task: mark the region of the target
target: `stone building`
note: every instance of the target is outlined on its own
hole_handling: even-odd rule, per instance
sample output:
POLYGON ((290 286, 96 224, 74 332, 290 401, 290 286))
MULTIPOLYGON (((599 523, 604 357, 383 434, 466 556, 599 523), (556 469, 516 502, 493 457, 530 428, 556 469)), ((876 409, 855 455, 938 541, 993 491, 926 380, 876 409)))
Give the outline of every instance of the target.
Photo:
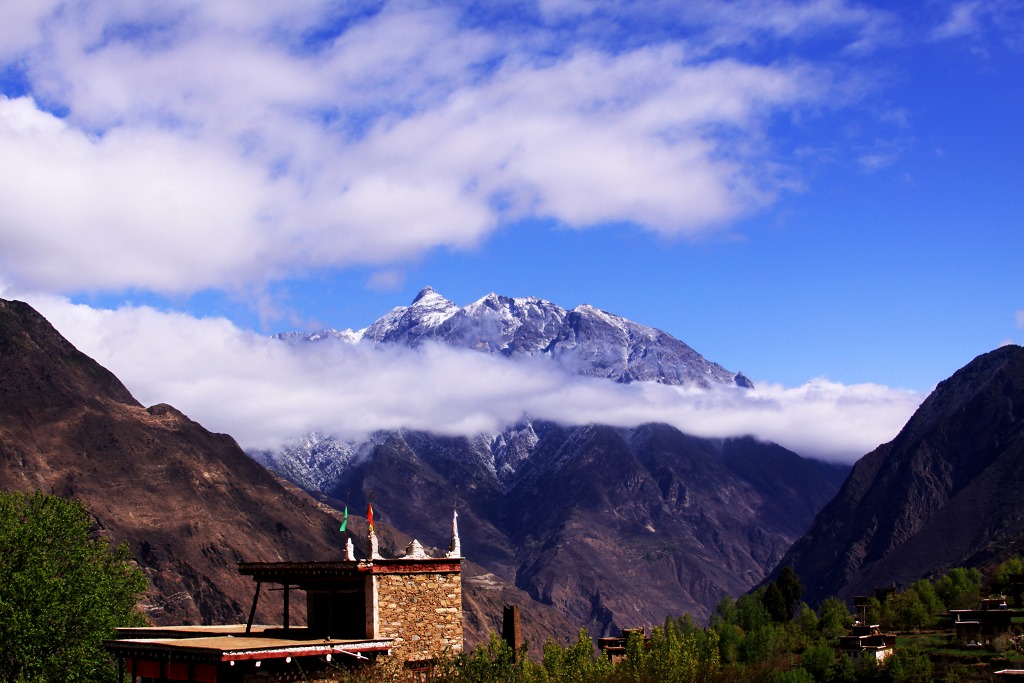
POLYGON ((893 654, 896 643, 896 635, 883 633, 877 625, 871 625, 857 622, 850 629, 849 635, 840 636, 838 646, 839 652, 849 656, 858 667, 866 660, 872 660, 875 664, 880 664, 893 654))
POLYGON ((463 650, 461 555, 456 519, 453 515, 451 549, 442 557, 429 557, 415 540, 401 558, 381 558, 370 512, 369 558, 356 561, 350 539, 345 560, 318 562, 239 563, 240 574, 254 578, 254 596, 248 623, 231 626, 154 627, 118 629, 118 639, 104 643, 125 673, 131 674, 137 683, 175 682, 220 683, 303 680, 312 672, 369 660, 379 656, 392 656, 416 668, 445 653, 463 650), (263 587, 283 592, 283 608, 279 625, 256 625, 252 623, 263 587), (291 605, 295 591, 305 595, 306 624, 291 624, 291 605))
POLYGON ((965 647, 994 647, 994 641, 1000 637, 1016 639, 1024 629, 1024 610, 1010 608, 1007 604, 1005 597, 982 599, 978 608, 971 610, 949 610, 953 618, 958 641, 965 647))

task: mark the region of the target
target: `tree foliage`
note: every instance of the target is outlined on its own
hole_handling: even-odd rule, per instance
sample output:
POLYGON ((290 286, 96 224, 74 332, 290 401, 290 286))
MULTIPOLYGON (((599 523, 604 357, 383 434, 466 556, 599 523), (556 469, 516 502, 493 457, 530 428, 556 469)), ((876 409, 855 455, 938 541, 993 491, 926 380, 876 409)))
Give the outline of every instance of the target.
POLYGON ((819 608, 819 627, 823 635, 827 638, 835 638, 846 632, 852 623, 853 619, 846 604, 837 598, 830 597, 823 600, 819 608))
POLYGON ((131 562, 125 545, 113 549, 105 539, 93 538, 87 512, 82 504, 37 492, 33 494, 0 493, 0 680, 16 682, 83 681, 114 680, 113 664, 101 645, 104 639, 114 637, 116 626, 143 625, 144 619, 135 607, 148 586, 143 572, 131 562))
POLYGON ((971 568, 956 567, 951 569, 935 583, 935 590, 947 609, 968 609, 976 606, 980 598, 982 582, 982 577, 979 569, 971 568))
POLYGON ((904 591, 893 594, 884 602, 882 625, 887 629, 894 629, 900 631, 909 631, 922 628, 931 622, 931 617, 917 590, 910 588, 904 591))
POLYGON ((605 657, 595 656, 594 644, 586 630, 581 630, 576 642, 563 648, 551 642, 547 643, 544 648, 543 667, 548 679, 554 681, 566 681, 566 683, 587 683, 603 678, 613 669, 610 660, 605 657))
POLYGON ((639 647, 639 633, 631 637, 634 642, 629 643, 626 665, 631 672, 632 680, 645 681, 658 681, 668 683, 705 683, 715 680, 721 668, 718 635, 713 629, 703 629, 696 627, 688 617, 679 620, 667 619, 664 626, 653 629, 648 646, 639 647))
POLYGON ((1024 557, 1017 555, 1010 558, 998 565, 992 573, 991 580, 992 593, 1003 593, 1008 591, 1010 587, 1011 579, 1014 575, 1024 574, 1024 557))
POLYGON ((764 605, 772 619, 779 624, 789 621, 792 617, 796 606, 803 591, 801 581, 793 568, 787 565, 781 571, 777 579, 769 584, 763 595, 764 605))

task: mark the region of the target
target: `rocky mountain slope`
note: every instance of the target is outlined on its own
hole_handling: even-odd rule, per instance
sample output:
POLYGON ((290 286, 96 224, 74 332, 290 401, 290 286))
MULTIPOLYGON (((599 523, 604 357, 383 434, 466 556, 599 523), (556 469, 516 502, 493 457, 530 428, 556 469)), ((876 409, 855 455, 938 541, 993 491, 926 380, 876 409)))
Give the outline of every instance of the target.
MULTIPOLYGON (((806 460, 777 446, 743 438, 716 441, 692 438, 662 424, 622 430, 598 425, 572 427, 526 420, 499 433, 459 439, 409 431, 382 432, 361 443, 343 443, 326 434, 308 434, 294 448, 249 454, 303 488, 329 499, 363 501, 372 490, 380 510, 398 527, 437 545, 444 540, 422 523, 458 501, 466 536, 474 540, 473 558, 499 578, 527 592, 538 603, 554 607, 593 634, 616 633, 620 627, 662 622, 666 615, 688 612, 705 618, 723 594, 739 595, 760 581, 839 486, 849 468, 806 460)), ((618 382, 651 381, 669 384, 752 386, 744 376, 709 361, 670 335, 585 305, 569 311, 541 299, 490 295, 461 308, 428 287, 407 307, 398 307, 362 331, 279 334, 292 343, 442 344, 516 358, 545 356, 573 371, 618 382)))
POLYGON ((464 307, 460 307, 426 286, 409 306, 396 308, 361 331, 324 330, 314 334, 286 333, 277 337, 295 342, 322 342, 333 339, 348 342, 395 343, 412 346, 431 341, 458 348, 472 349, 513 358, 543 356, 584 375, 608 378, 618 382, 653 381, 669 384, 690 384, 705 387, 715 384, 734 384, 744 387, 752 386, 748 379, 704 358, 684 343, 668 334, 586 305, 567 310, 539 298, 514 298, 492 294, 464 307))
MULTIPOLYGON (((125 542, 151 582, 144 609, 154 624, 199 623, 237 623, 247 618, 254 587, 250 578, 238 576, 237 561, 319 560, 340 558, 343 552, 337 512, 275 476, 246 456, 230 436, 211 433, 169 405, 142 407, 116 377, 68 343, 46 320, 25 303, 0 300, 0 490, 39 490, 82 501, 92 513, 97 531, 116 543, 125 542)), ((501 608, 505 602, 530 602, 528 596, 469 561, 465 566, 467 642, 481 642, 493 628, 500 628, 501 608)), ((554 610, 539 605, 524 614, 524 629, 533 642, 542 643, 548 633, 571 633, 576 627, 554 610)), ((393 554, 411 540, 388 524, 377 524, 383 548, 393 554)), ((274 624, 280 617, 279 593, 262 595, 257 619, 274 624)), ((448 534, 450 510, 423 526, 437 526, 439 534, 448 534)), ((357 539, 365 533, 365 521, 353 514, 350 524, 357 539)), ((300 617, 301 605, 292 604, 293 613, 300 617)), ((466 538, 466 549, 472 553, 472 541, 466 538)))
POLYGON ((142 407, 113 375, 73 347, 27 304, 0 300, 0 489, 29 491, 36 489, 85 502, 101 531, 115 542, 126 541, 152 583, 145 610, 156 623, 190 623, 235 620, 247 613, 253 590, 251 579, 238 576, 235 562, 339 556, 340 550, 333 512, 297 489, 290 488, 244 455, 231 436, 210 433, 169 405, 142 407))
POLYGON ((978 566, 1007 554, 1024 550, 1024 507, 1020 504, 1024 485, 1024 348, 1010 345, 984 354, 938 385, 895 439, 860 459, 836 497, 817 516, 807 534, 797 542, 778 566, 792 565, 804 580, 805 598, 815 602, 834 594, 844 598, 895 582, 900 586, 955 565, 978 566))
POLYGON ((550 423, 526 422, 498 435, 469 439, 406 431, 382 433, 369 442, 323 448, 324 437, 315 438, 293 454, 252 454, 321 495, 362 505, 372 491, 376 510, 394 525, 433 545, 444 544, 444 531, 425 523, 458 504, 463 538, 472 539, 470 556, 498 578, 519 587, 540 604, 551 606, 595 635, 618 632, 618 628, 663 622, 665 615, 689 612, 698 618, 707 617, 723 594, 737 596, 758 583, 839 487, 849 468, 805 459, 778 446, 746 438, 715 441, 688 436, 664 424, 622 429, 604 426, 564 427, 550 423))

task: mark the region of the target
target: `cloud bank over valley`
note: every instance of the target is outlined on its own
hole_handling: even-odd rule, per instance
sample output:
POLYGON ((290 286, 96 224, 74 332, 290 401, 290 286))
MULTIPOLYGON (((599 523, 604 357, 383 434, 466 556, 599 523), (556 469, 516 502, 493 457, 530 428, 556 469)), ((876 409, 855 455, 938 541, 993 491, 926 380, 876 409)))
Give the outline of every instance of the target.
POLYGON ((244 448, 277 448, 315 430, 346 440, 359 440, 378 430, 407 428, 451 435, 494 433, 526 416, 572 425, 594 423, 627 426, 659 421, 701 437, 753 436, 776 442, 804 456, 849 462, 895 436, 924 397, 919 393, 871 384, 845 385, 818 378, 796 388, 760 384, 753 392, 730 386, 708 390, 649 383, 622 384, 572 374, 544 358, 517 361, 430 344, 414 349, 393 345, 333 343, 293 345, 238 328, 227 319, 199 318, 142 307, 101 310, 49 296, 27 298, 77 347, 113 371, 143 404, 170 403, 211 430, 232 434, 244 448))
POLYGON ((1007 0, 886 6, 854 0, 747 0, 639 3, 545 0, 481 3, 301 0, 252 2, 38 0, 0 3, 0 295, 29 301, 78 347, 114 371, 143 403, 167 402, 250 448, 269 448, 314 429, 349 439, 399 427, 466 435, 496 430, 525 416, 565 422, 630 425, 659 420, 702 436, 757 435, 807 455, 848 460, 893 437, 935 382, 1024 328, 1020 202, 1022 11, 1007 0), (417 350, 330 345, 299 349, 268 339, 272 331, 363 325, 410 298, 416 283, 431 283, 460 301, 487 291, 592 305, 667 332, 755 382, 755 391, 616 384, 580 377, 544 361, 520 363, 433 346, 417 350))

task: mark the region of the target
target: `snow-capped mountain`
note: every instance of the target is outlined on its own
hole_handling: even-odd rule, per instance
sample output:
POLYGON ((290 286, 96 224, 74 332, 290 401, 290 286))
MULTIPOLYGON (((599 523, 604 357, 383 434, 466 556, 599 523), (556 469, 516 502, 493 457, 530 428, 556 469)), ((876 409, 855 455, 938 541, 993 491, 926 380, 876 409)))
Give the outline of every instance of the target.
MULTIPOLYGON (((494 434, 454 437, 402 429, 378 432, 361 442, 344 443, 327 434, 309 434, 287 449, 249 453, 254 459, 328 501, 364 504, 370 495, 391 524, 433 545, 442 544, 427 522, 457 505, 466 538, 473 538, 473 558, 491 572, 595 633, 611 633, 623 625, 662 621, 667 614, 687 611, 705 618, 724 593, 739 594, 759 581, 840 484, 846 470, 805 459, 776 446, 751 439, 708 440, 690 437, 666 425, 644 425, 630 429, 596 425, 569 426, 525 419, 494 434), (618 577, 628 574, 635 580, 625 585, 618 577)), ((422 345, 430 342, 514 359, 547 358, 574 372, 624 383, 643 381, 677 385, 753 387, 747 378, 710 361, 671 335, 584 304, 569 311, 537 297, 514 298, 490 294, 462 308, 427 286, 409 306, 397 307, 364 329, 278 335, 292 344, 327 343, 422 345)))
POLYGON ((515 358, 545 356, 583 375, 603 377, 619 382, 651 381, 669 384, 690 384, 706 387, 716 384, 735 384, 749 389, 752 385, 742 373, 734 373, 706 359, 686 344, 663 331, 645 326, 585 304, 569 310, 535 297, 515 298, 491 294, 462 308, 428 287, 424 287, 410 306, 397 307, 363 330, 325 330, 314 334, 286 333, 277 337, 294 342, 314 342, 331 339, 347 342, 397 343, 412 346, 428 341, 515 358))

